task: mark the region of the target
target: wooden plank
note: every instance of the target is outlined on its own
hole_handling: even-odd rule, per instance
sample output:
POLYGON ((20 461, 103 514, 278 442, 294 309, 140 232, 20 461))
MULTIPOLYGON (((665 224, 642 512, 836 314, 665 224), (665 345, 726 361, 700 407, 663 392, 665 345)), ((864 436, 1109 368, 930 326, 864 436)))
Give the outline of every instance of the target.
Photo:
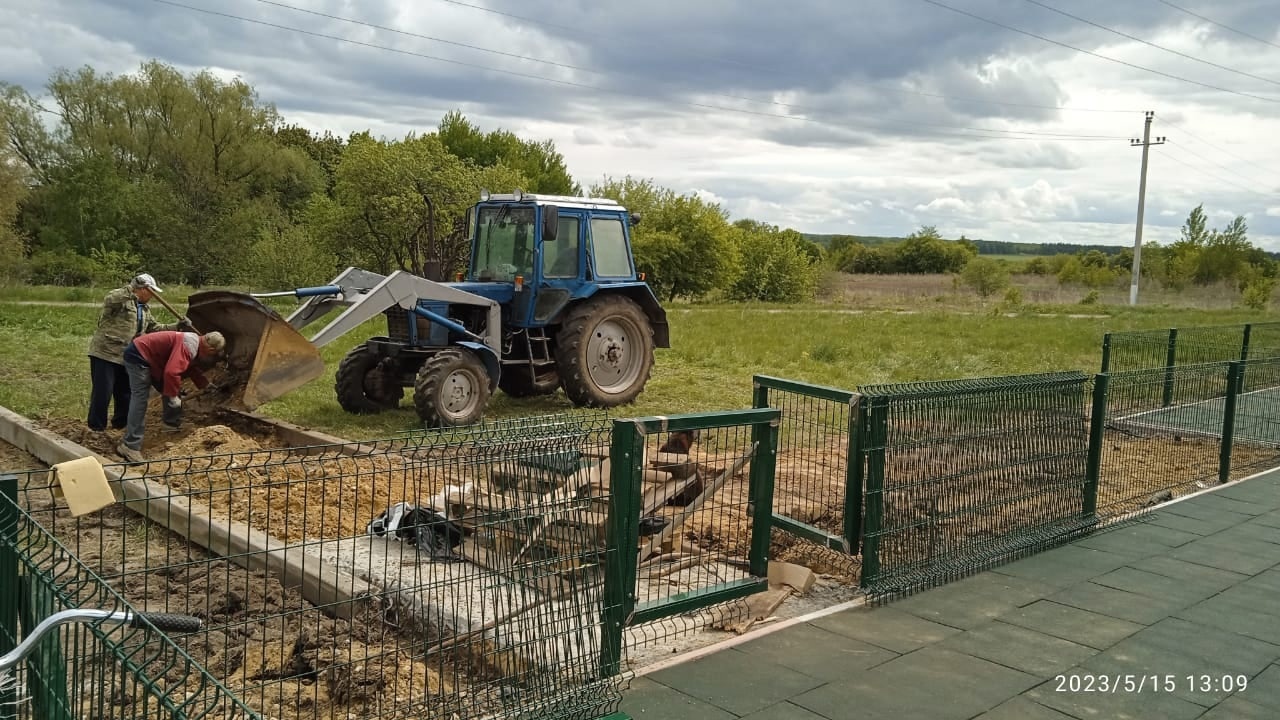
MULTIPOLYGON (((328 614, 348 619, 362 612, 365 600, 379 594, 375 587, 304 551, 240 522, 212 518, 206 506, 177 493, 166 486, 143 479, 140 471, 130 470, 122 474, 113 468, 104 468, 109 482, 126 507, 217 555, 225 556, 245 569, 270 572, 287 588, 298 588, 303 598, 328 614)), ((18 447, 50 465, 91 455, 106 466, 107 459, 80 445, 37 426, 24 417, 0 405, 0 438, 18 447)))
POLYGON ((754 446, 751 451, 739 458, 726 470, 709 484, 705 485, 703 492, 683 509, 683 511, 672 518, 670 523, 658 534, 652 537, 640 552, 637 561, 642 561, 659 549, 663 543, 671 539, 676 531, 712 496, 719 491, 724 484, 744 467, 754 456, 754 446))

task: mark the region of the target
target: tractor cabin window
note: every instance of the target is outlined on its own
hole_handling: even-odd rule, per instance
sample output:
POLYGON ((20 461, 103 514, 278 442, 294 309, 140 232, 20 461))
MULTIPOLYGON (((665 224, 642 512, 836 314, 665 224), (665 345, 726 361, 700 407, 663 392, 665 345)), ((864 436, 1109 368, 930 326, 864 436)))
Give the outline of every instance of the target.
POLYGON ((553 242, 544 242, 543 247, 544 276, 550 278, 577 278, 579 273, 579 247, 580 223, 578 218, 561 215, 558 220, 557 239, 553 242))
POLYGON ((627 250, 622 220, 613 218, 591 218, 590 223, 596 275, 600 277, 613 277, 628 276, 632 274, 632 268, 627 250))
POLYGON ((512 281, 518 275, 528 278, 532 277, 535 233, 535 210, 531 207, 497 206, 480 208, 477 219, 477 236, 476 250, 472 263, 472 278, 481 281, 512 281))

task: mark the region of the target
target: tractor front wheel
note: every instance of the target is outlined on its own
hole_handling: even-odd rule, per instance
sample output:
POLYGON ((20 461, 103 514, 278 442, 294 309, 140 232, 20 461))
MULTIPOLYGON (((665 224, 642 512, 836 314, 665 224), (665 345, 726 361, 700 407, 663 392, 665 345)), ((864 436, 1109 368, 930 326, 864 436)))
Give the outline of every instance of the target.
POLYGON ((335 389, 339 403, 347 412, 355 414, 373 414, 396 408, 403 397, 404 392, 393 372, 382 364, 382 358, 362 343, 352 349, 341 361, 336 372, 335 389))
POLYGON ((556 337, 556 357, 562 386, 574 405, 590 407, 613 407, 631 402, 642 390, 650 376, 653 363, 654 344, 651 327, 645 314, 635 302, 621 295, 609 295, 591 300, 573 309, 566 319, 556 337))
POLYGON ((471 351, 460 348, 450 348, 439 351, 421 366, 416 377, 414 400, 418 415, 429 427, 473 425, 480 420, 490 396, 489 375, 480 359, 471 351))

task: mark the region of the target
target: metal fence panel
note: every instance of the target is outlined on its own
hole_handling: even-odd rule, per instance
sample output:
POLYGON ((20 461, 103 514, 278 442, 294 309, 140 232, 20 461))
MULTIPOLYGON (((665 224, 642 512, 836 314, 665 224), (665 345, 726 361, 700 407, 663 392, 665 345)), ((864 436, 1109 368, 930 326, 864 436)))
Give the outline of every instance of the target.
POLYGON ((132 470, 132 498, 144 484, 149 499, 131 505, 184 532, 189 539, 130 513, 121 503, 83 518, 71 518, 42 473, 29 476, 19 501, 102 580, 138 608, 196 615, 205 619, 206 630, 174 642, 256 713, 283 719, 460 717, 599 717, 617 708, 620 680, 599 675, 604 612, 603 571, 610 557, 604 533, 609 501, 607 461, 610 426, 604 419, 580 419, 502 424, 460 432, 406 434, 391 441, 280 450, 264 449, 220 426, 202 428, 165 456, 132 470), (222 549, 218 556, 205 550, 207 543, 222 549), (209 454, 192 455, 193 444, 209 454))
MULTIPOLYGON (((63 626, 45 640, 15 674, 17 686, 0 697, 0 717, 51 720, 90 718, 145 718, 149 720, 259 720, 260 716, 233 696, 229 689, 195 660, 185 638, 172 639, 160 633, 129 627, 103 628, 96 624, 63 626)), ((0 479, 0 568, 14 572, 5 576, 6 590, 0 597, 0 652, 7 652, 41 620, 59 610, 84 607, 112 611, 150 609, 134 603, 108 585, 98 570, 81 561, 53 532, 17 503, 19 478, 30 481, 30 476, 13 474, 0 479)))
POLYGON ((1018 553, 1056 541, 1090 522, 1083 514, 1088 443, 1087 377, 1078 371, 970 380, 861 387, 867 431, 863 446, 867 464, 863 585, 876 594, 905 591, 976 570, 1018 553))
POLYGON ((753 379, 755 407, 775 407, 781 411, 775 490, 775 507, 772 557, 782 560, 797 559, 819 572, 829 573, 848 582, 856 582, 860 569, 859 547, 861 532, 862 492, 854 448, 857 432, 856 392, 768 376, 756 375, 753 379))
MULTIPOLYGON (((780 411, 767 408, 738 411, 614 420, 611 521, 609 545, 629 552, 619 576, 625 585, 606 593, 621 604, 611 625, 620 621, 628 628, 626 641, 629 651, 656 646, 702 626, 732 622, 744 606, 724 604, 768 589, 769 544, 780 411)), ((605 666, 615 666, 618 652, 611 649, 604 659, 605 666)))

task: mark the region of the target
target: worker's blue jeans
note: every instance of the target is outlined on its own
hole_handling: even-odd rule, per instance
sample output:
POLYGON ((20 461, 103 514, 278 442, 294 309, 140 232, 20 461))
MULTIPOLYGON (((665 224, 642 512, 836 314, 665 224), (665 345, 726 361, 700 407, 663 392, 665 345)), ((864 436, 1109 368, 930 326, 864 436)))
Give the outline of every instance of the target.
MULTIPOLYGON (((153 386, 153 382, 149 366, 131 361, 126 357, 125 366, 129 379, 131 394, 127 423, 123 443, 131 449, 141 451, 144 435, 144 429, 148 402, 153 386)), ((181 408, 172 408, 166 403, 162 403, 162 422, 176 426, 180 424, 182 416, 181 408)))

